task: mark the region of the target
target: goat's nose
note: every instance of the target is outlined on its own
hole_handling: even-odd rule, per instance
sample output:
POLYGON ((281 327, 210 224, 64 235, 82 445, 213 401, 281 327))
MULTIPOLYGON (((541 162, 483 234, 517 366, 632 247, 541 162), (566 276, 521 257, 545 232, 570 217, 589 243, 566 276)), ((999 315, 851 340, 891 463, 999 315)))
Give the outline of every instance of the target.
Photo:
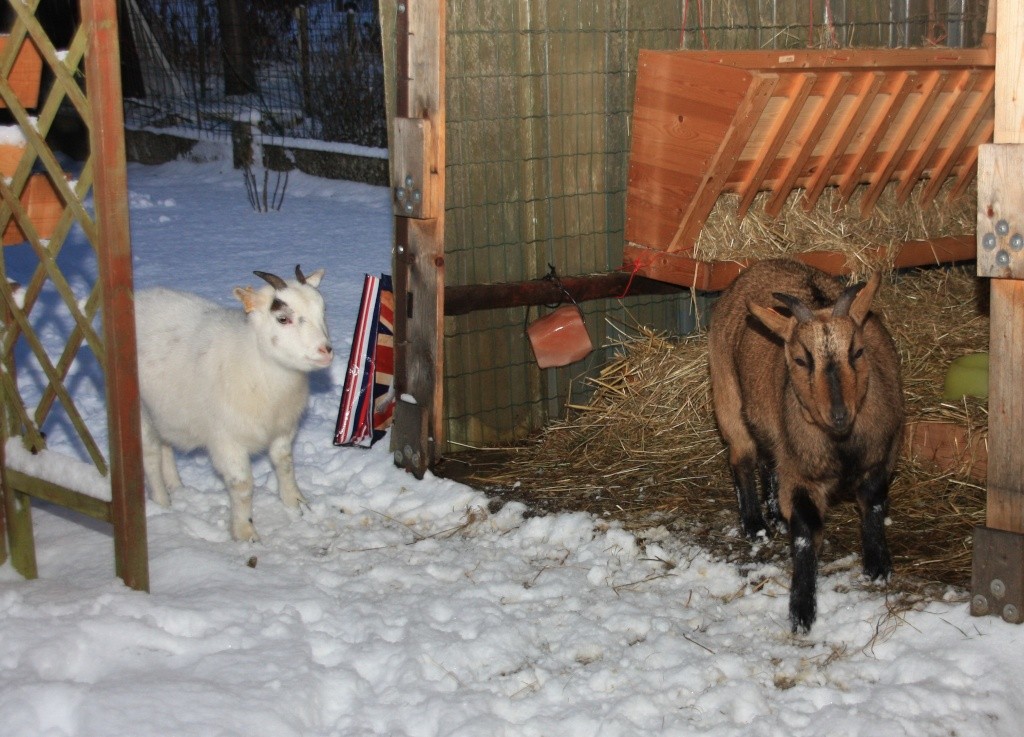
POLYGON ((325 344, 319 347, 319 353, 323 355, 331 355, 333 352, 333 347, 329 344, 325 344))
POLYGON ((845 405, 831 408, 831 419, 833 426, 838 428, 845 427, 849 420, 849 413, 845 405))

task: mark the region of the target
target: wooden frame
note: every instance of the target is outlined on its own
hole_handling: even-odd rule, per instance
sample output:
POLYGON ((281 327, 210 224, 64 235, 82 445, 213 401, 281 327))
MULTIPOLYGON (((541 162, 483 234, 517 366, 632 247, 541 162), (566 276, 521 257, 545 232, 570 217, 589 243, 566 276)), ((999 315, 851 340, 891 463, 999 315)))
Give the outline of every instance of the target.
POLYGON ((10 3, 16 17, 5 49, 0 50, 0 94, 28 142, 12 174, 0 184, 0 223, 6 241, 26 241, 40 262, 19 297, 0 268, 0 305, 6 318, 0 336, 0 350, 6 369, 2 374, 3 413, 0 440, 4 524, 0 525, 0 561, 9 545, 13 566, 28 578, 38 575, 31 519, 31 499, 42 499, 113 524, 116 574, 131 588, 147 590, 149 585, 132 279, 116 3, 112 0, 81 0, 81 23, 66 52, 59 57, 34 15, 38 0, 10 3), (42 425, 56 403, 63 408, 90 458, 89 468, 101 492, 71 488, 28 461, 34 453, 47 453, 42 425), (79 351, 86 345, 96 356, 104 373, 108 414, 108 454, 104 456, 63 383, 79 351), (90 154, 75 182, 68 181, 44 139, 65 99, 73 106, 90 130, 90 154), (46 354, 29 318, 45 283, 53 286, 76 322, 57 361, 46 354), (55 261, 76 222, 96 252, 99 278, 84 301, 74 293, 55 261), (26 48, 35 50, 56 79, 32 120, 10 77, 17 64, 14 46, 20 58, 26 48), (38 405, 27 407, 15 382, 14 348, 22 340, 43 370, 45 385, 38 405), (40 178, 46 185, 42 197, 56 200, 58 207, 44 219, 25 197, 40 178), (89 94, 80 86, 79 67, 83 64, 89 94), (97 309, 103 317, 100 334, 93 325, 97 309), (28 178, 37 161, 45 172, 28 178), (83 205, 91 190, 93 202, 92 212, 83 205))
MULTIPOLYGON (((744 264, 712 264, 695 261, 691 255, 696 238, 721 194, 728 192, 740 195, 739 217, 744 216, 759 192, 771 192, 764 209, 774 217, 793 193, 802 189, 803 207, 810 210, 828 185, 837 187, 844 202, 861 186, 866 188, 860 202, 861 214, 868 215, 885 187, 895 182, 899 201, 907 200, 918 181, 925 179, 920 201, 929 203, 952 176, 952 197, 973 181, 978 146, 991 138, 993 125, 994 55, 990 48, 971 49, 872 49, 699 52, 640 52, 627 199, 625 263, 642 275, 700 289, 723 289, 744 264)), ((974 258, 973 239, 968 237, 916 244, 903 249, 896 260, 898 267, 974 258)), ((846 266, 832 254, 812 254, 799 257, 836 274, 846 266)))

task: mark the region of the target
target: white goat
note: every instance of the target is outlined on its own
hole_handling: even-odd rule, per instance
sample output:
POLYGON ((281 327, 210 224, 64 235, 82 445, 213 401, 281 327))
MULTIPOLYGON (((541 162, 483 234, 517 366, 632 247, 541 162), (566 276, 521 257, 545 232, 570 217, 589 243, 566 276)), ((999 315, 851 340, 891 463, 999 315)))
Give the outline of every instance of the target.
POLYGON ((271 286, 236 288, 233 293, 244 305, 244 312, 227 309, 193 294, 159 288, 141 291, 135 295, 144 469, 154 502, 169 507, 168 488, 181 487, 172 449, 206 448, 216 469, 228 487, 231 503, 231 533, 234 540, 259 540, 252 521, 253 480, 249 456, 267 450, 275 468, 281 502, 292 508, 305 501, 294 479, 292 448, 298 422, 308 400, 308 372, 329 366, 333 354, 324 317, 324 301, 317 288, 325 271, 321 269, 305 277, 296 265, 296 280, 286 281, 272 274, 253 272, 271 286))

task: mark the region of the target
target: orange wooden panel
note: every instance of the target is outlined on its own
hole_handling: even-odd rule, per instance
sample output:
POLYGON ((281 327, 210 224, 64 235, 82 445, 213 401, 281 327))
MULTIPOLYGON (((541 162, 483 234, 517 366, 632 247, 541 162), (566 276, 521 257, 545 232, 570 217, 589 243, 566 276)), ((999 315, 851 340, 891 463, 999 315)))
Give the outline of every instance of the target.
MULTIPOLYGON (((43 174, 35 174, 30 177, 21 196, 20 200, 35 228, 40 238, 49 238, 53 233, 63 211, 63 202, 47 175, 43 174)), ((11 245, 25 241, 26 237, 12 216, 3 234, 2 241, 3 245, 11 245)))
MULTIPOLYGON (((41 56, 31 40, 26 38, 19 51, 13 67, 7 81, 15 93, 19 102, 26 108, 33 108, 37 106, 40 92, 40 85, 42 66, 42 60, 41 56)), ((5 34, 0 36, 0 51, 6 46, 9 36, 5 34)), ((0 108, 6 108, 4 101, 0 97, 0 108)))
POLYGON ((7 178, 11 178, 25 151, 25 146, 21 146, 8 143, 0 143, 0 175, 7 178))
POLYGON ((752 78, 750 72, 730 69, 710 80, 682 59, 674 63, 664 55, 641 50, 638 65, 639 70, 633 119, 633 144, 630 158, 626 229, 626 237, 632 241, 668 246, 683 220, 684 214, 704 185, 710 163, 718 154, 746 97, 752 78), (678 200, 679 193, 688 196, 689 200, 678 200), (673 234, 669 241, 663 240, 667 233, 673 234))

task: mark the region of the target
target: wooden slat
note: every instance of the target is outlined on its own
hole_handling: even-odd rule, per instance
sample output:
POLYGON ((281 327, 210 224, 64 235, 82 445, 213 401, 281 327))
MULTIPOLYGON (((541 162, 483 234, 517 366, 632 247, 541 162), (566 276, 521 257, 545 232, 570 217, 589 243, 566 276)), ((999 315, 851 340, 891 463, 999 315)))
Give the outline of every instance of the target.
POLYGON ((444 210, 446 147, 445 78, 445 2, 441 0, 405 0, 398 4, 396 113, 397 117, 430 119, 429 136, 424 141, 432 167, 423 189, 437 199, 428 209, 435 217, 419 219, 395 217, 396 256, 394 272, 396 301, 395 370, 395 391, 400 396, 414 397, 415 405, 402 400, 396 410, 391 441, 396 463, 420 478, 439 459, 444 443, 444 349, 445 217, 444 210))
POLYGON ((917 71, 902 70, 891 75, 893 86, 876 117, 865 124, 863 137, 854 155, 853 162, 843 175, 839 187, 842 202, 848 201, 863 178, 878 147, 911 90, 917 76, 917 71))
POLYGON ((110 454, 111 508, 117 573, 131 589, 149 590, 148 553, 142 459, 131 245, 129 226, 127 176, 116 1, 112 0, 81 0, 82 25, 87 29, 89 43, 85 66, 93 120, 90 129, 90 147, 94 168, 94 198, 100 248, 96 249, 102 298, 110 454))
POLYGON ((895 131, 890 141, 888 149, 881 158, 880 162, 873 166, 875 181, 869 185, 860 202, 860 212, 863 217, 867 217, 891 179, 898 164, 927 115, 934 113, 933 105, 949 73, 943 70, 934 70, 921 75, 923 79, 916 104, 911 104, 909 99, 901 128, 895 131))
POLYGON ((994 66, 995 56, 993 49, 983 47, 962 49, 938 48, 908 48, 880 49, 876 48, 816 50, 811 49, 789 50, 738 50, 680 51, 667 53, 684 54, 696 61, 752 69, 832 71, 849 68, 887 70, 942 68, 952 68, 966 66, 994 66))
MULTIPOLYGON (((951 201, 962 195, 977 175, 977 165, 980 147, 975 145, 968 148, 958 163, 959 173, 945 200, 951 201)), ((993 120, 983 120, 979 126, 979 132, 974 139, 987 141, 991 139, 995 125, 993 120)))
POLYGON ((827 86, 822 95, 821 102, 798 141, 798 153, 791 157, 773 190, 773 194, 765 204, 765 212, 772 217, 777 216, 782 209, 803 170, 830 122, 852 81, 853 75, 848 72, 839 72, 827 75, 827 86))
POLYGON ((901 204, 905 202, 920 179, 924 170, 934 155, 941 141, 948 131, 953 121, 960 113, 971 91, 975 88, 981 76, 978 70, 962 70, 955 78, 951 99, 947 101, 944 114, 937 114, 928 122, 923 138, 924 144, 916 149, 906 167, 903 178, 896 190, 896 201, 901 204))
POLYGON ((881 72, 873 71, 861 76, 860 84, 855 93, 855 101, 850 107, 845 118, 834 122, 834 135, 825 155, 810 183, 805 189, 803 207, 806 212, 812 210, 821 194, 829 183, 850 143, 868 112, 881 88, 885 78, 881 72))
POLYGON ((752 174, 747 181, 740 185, 741 198, 738 208, 738 217, 743 218, 760 189, 766 175, 794 126, 805 103, 816 78, 812 73, 792 75, 786 94, 786 101, 783 114, 778 116, 775 124, 768 135, 760 152, 755 158, 756 164, 752 174))
POLYGON ((939 151, 935 165, 931 170, 929 180, 923 189, 919 201, 923 206, 932 201, 950 173, 956 161, 962 154, 972 134, 986 116, 993 104, 994 96, 995 74, 986 77, 979 86, 979 92, 973 106, 964 106, 965 114, 956 129, 952 131, 948 144, 945 149, 939 151))

